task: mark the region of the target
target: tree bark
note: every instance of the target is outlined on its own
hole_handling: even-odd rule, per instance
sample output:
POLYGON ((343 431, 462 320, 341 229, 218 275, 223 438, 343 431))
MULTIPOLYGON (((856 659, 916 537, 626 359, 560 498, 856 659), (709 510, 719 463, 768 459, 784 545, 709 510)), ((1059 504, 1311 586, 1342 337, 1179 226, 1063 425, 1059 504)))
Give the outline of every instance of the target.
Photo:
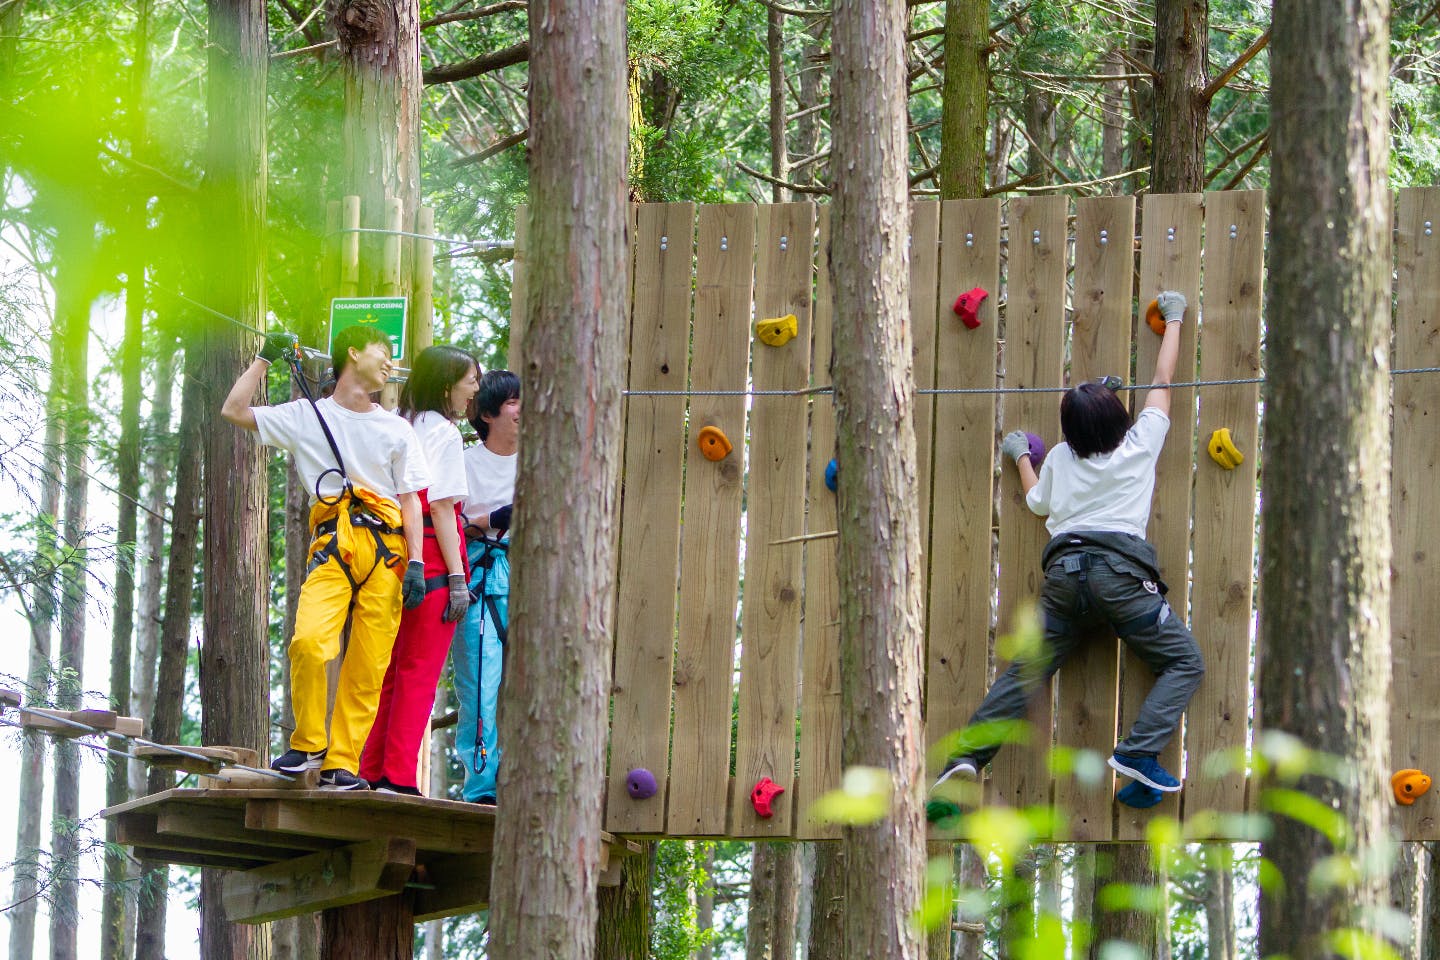
POLYGON ((988 125, 989 55, 989 0, 946 0, 946 19, 944 79, 942 102, 939 184, 942 199, 977 198, 984 195, 986 171, 986 140, 988 125))
POLYGON ((1204 164, 1209 102, 1204 93, 1208 80, 1208 0, 1156 0, 1153 154, 1151 173, 1151 191, 1158 193, 1198 192, 1204 188, 1204 164))
MULTIPOLYGON (((345 106, 343 126, 345 153, 342 181, 346 193, 361 197, 361 227, 386 229, 386 198, 398 198, 402 203, 404 229, 409 230, 420 202, 420 100, 423 88, 420 64, 419 0, 329 0, 330 15, 337 39, 345 86, 345 106)), ((380 293, 382 258, 376 253, 361 256, 360 293, 380 293)), ((385 238, 361 234, 361 251, 380 251, 385 238)), ((412 272, 409 257, 402 260, 400 290, 410 291, 412 272)))
MULTIPOLYGON (((986 877, 984 860, 970 844, 961 844, 958 849, 958 873, 960 888, 967 890, 980 890, 984 888, 986 877)), ((956 948, 954 954, 956 960, 980 960, 984 956, 985 934, 963 930, 958 933, 956 948)), ((968 916, 962 913, 960 919, 971 923, 984 921, 984 916, 968 916)))
MULTIPOLYGON (((82 216, 59 227, 57 247, 57 328, 63 348, 54 375, 62 378, 65 427, 62 545, 69 558, 60 572, 58 690, 56 705, 61 709, 78 709, 82 697, 87 604, 87 548, 89 420, 89 379, 87 370, 95 223, 92 217, 82 216)), ((52 960, 75 960, 78 954, 77 931, 78 888, 79 748, 67 737, 54 742, 54 788, 51 854, 54 879, 50 910, 50 943, 52 960)))
MULTIPOLYGON (((820 118, 817 111, 804 112, 819 105, 823 96, 822 81, 826 73, 819 62, 822 51, 821 40, 828 26, 828 18, 818 18, 807 28, 802 60, 802 67, 798 81, 797 113, 804 113, 794 121, 794 144, 797 156, 803 159, 815 156, 819 152, 820 134, 820 118)), ((792 168, 795 181, 810 184, 818 182, 819 161, 792 168)))
MULTIPOLYGON (((199 668, 203 743, 247 747, 268 753, 268 616, 269 574, 267 478, 262 448, 251 433, 217 423, 204 432, 204 626, 199 668)), ((206 299, 212 308, 258 330, 265 326, 263 234, 266 202, 266 75, 268 51, 264 0, 209 0, 210 32, 205 198, 211 255, 206 299)), ((238 372, 254 357, 255 335, 220 319, 206 322, 201 380, 205 385, 204 408, 213 418, 238 372)), ((224 920, 218 870, 204 870, 201 879, 201 948, 208 960, 249 957, 265 931, 224 920)))
MULTIPOLYGON (((122 391, 119 441, 117 448, 117 544, 121 553, 116 556, 110 675, 111 709, 122 715, 131 715, 132 648, 135 630, 135 573, 138 551, 137 537, 141 448, 140 425, 141 377, 146 297, 145 278, 147 263, 143 238, 147 228, 147 196, 136 196, 128 225, 135 239, 126 285, 125 329, 120 358, 122 391)), ((117 824, 107 820, 104 831, 110 845, 105 852, 101 928, 101 955, 104 960, 130 960, 132 913, 128 907, 126 880, 132 875, 128 853, 115 844, 117 824)), ((128 100, 131 154, 143 154, 146 135, 144 108, 145 79, 148 72, 149 0, 142 0, 137 4, 130 95, 128 100)), ((120 757, 107 756, 106 806, 115 806, 129 799, 129 763, 120 757)))
MULTIPOLYGON (((59 332, 52 333, 50 382, 46 396, 45 430, 41 453, 36 552, 44 570, 31 589, 27 615, 30 630, 25 699, 49 702, 57 575, 48 563, 56 554, 62 478, 62 448, 65 441, 64 391, 59 332)), ((41 836, 43 819, 44 775, 47 738, 39 732, 22 732, 21 766, 17 776, 17 832, 14 875, 8 951, 11 960, 33 960, 41 836)))
MULTIPOLYGON (((954 933, 955 903, 953 897, 944 918, 926 931, 925 960, 949 960, 952 952, 952 945, 954 933)), ((948 840, 932 840, 927 845, 927 857, 932 864, 943 860, 948 866, 952 879, 959 864, 957 845, 948 840)))
POLYGON ((621 861, 621 878, 618 886, 599 888, 596 960, 648 960, 651 954, 653 920, 651 896, 656 853, 655 840, 641 841, 642 853, 621 861))
MULTIPOLYGON (((784 46, 783 13, 773 7, 767 7, 767 44, 769 99, 769 135, 771 151, 771 176, 779 181, 787 181, 789 172, 789 161, 786 137, 786 91, 784 67, 784 46)), ((779 203, 787 201, 786 189, 777 183, 772 185, 772 202, 779 203)))
POLYGON ((1260 955, 1315 956, 1328 951, 1324 937, 1341 926, 1371 930, 1386 897, 1386 877, 1372 869, 1389 827, 1388 800, 1373 785, 1387 782, 1390 747, 1390 524, 1389 348, 1391 328, 1389 148, 1388 114, 1388 3, 1384 0, 1290 0, 1276 5, 1273 18, 1271 123, 1272 173, 1264 456, 1267 472, 1262 524, 1259 695, 1263 732, 1291 736, 1307 747, 1339 758, 1347 773, 1343 783, 1317 770, 1272 786, 1295 789, 1334 810, 1348 829, 1333 841, 1288 815, 1272 817, 1273 833, 1261 850, 1286 883, 1261 890, 1260 955), (1362 872, 1357 882, 1320 889, 1306 881, 1317 862, 1337 853, 1349 857, 1362 872))
POLYGON ((1426 850, 1425 867, 1425 878, 1421 922, 1418 928, 1418 938, 1420 942, 1419 957, 1424 960, 1440 957, 1440 852, 1439 845, 1432 841, 1423 844, 1426 850))
MULTIPOLYGON (((1156 911, 1140 909, 1107 910, 1097 904, 1094 914, 1094 933, 1091 943, 1091 960, 1103 956, 1108 943, 1127 943, 1140 950, 1140 955, 1157 957, 1161 939, 1159 934, 1161 920, 1156 911)), ((1153 864, 1150 845, 1138 843, 1102 843, 1096 845, 1096 885, 1102 890, 1105 885, 1116 884, 1134 887, 1155 887, 1162 881, 1153 864)))
POLYGON ((752 856, 746 924, 746 960, 773 960, 770 952, 773 943, 776 889, 776 863, 775 844, 765 841, 757 841, 752 844, 752 856))
POLYGON ((396 895, 342 907, 326 909, 321 914, 322 933, 319 957, 352 960, 413 960, 414 921, 411 899, 404 895, 396 895))
POLYGON ((1084 929, 1094 932, 1094 913, 1096 886, 1096 844, 1077 844, 1077 849, 1071 865, 1072 879, 1072 930, 1084 929))
POLYGON ((843 843, 823 842, 816 845, 813 905, 808 935, 807 955, 814 960, 844 960, 848 957, 844 926, 846 895, 846 851, 843 843))
POLYGON ((884 960, 918 957, 924 947, 912 919, 922 900, 925 834, 921 803, 923 751, 920 716, 923 609, 911 335, 908 320, 908 255, 909 217, 904 5, 870 0, 840 0, 833 7, 832 137, 834 189, 830 268, 835 300, 833 371, 840 471, 838 494, 842 736, 844 767, 870 767, 885 772, 893 786, 888 815, 875 824, 845 827, 842 840, 847 858, 845 932, 847 955, 884 960))
POLYGON ((520 369, 527 416, 517 475, 509 659, 498 720, 509 753, 526 761, 501 765, 493 871, 507 881, 497 887, 491 906, 490 956, 497 960, 538 957, 589 960, 595 950, 597 872, 616 561, 614 532, 620 461, 621 400, 629 310, 625 10, 620 0, 537 0, 530 9, 531 204, 528 237, 529 299, 520 369))
MULTIPOLYGON (((1101 90, 1102 150, 1101 176, 1105 178, 1115 177, 1124 172, 1125 118, 1123 111, 1124 95, 1124 81, 1118 79, 1123 73, 1123 62, 1118 49, 1108 53, 1101 68, 1105 74, 1117 76, 1116 80, 1104 83, 1101 90)), ((1109 193, 1118 194, 1124 189, 1124 184, 1117 179, 1110 182, 1109 193)))
MULTIPOLYGON (((201 461, 193 456, 179 456, 177 461, 171 524, 172 535, 165 589, 165 600, 160 637, 154 713, 148 725, 149 737, 159 744, 178 744, 183 713, 184 681, 191 624, 198 531, 200 527, 201 461)), ((137 914, 136 960, 164 960, 168 886, 168 865, 146 861, 141 864, 146 893, 140 897, 137 914)), ((200 382, 201 360, 195 342, 199 335, 190 337, 186 349, 177 447, 181 450, 197 450, 202 442, 206 416, 205 395, 200 382)), ((158 765, 149 769, 148 793, 156 793, 174 785, 174 773, 158 765)))
POLYGON ((1205 908, 1207 928, 1208 960, 1236 960, 1237 950, 1234 917, 1234 879, 1233 856, 1231 849, 1217 844, 1206 844, 1201 847, 1201 855, 1206 881, 1206 895, 1205 908))
POLYGON ((1411 941, 1398 943, 1402 956, 1412 956, 1412 948, 1418 948, 1419 938, 1417 934, 1421 920, 1420 901, 1422 860, 1420 843, 1401 840, 1396 845, 1396 856, 1389 875, 1389 909, 1408 920, 1407 929, 1411 931, 1411 941))
MULTIPOLYGON (((715 847, 713 843, 706 843, 702 862, 706 879, 704 885, 696 894, 696 927, 701 934, 714 929, 715 890, 714 881, 715 847)), ((695 960, 714 960, 714 942, 707 942, 695 953, 695 960)))

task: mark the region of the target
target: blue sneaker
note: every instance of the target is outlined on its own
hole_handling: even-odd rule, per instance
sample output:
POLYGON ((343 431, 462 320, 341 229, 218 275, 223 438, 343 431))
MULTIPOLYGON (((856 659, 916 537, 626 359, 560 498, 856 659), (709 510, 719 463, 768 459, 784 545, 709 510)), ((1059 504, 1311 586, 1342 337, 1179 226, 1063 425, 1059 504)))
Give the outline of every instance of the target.
POLYGON ((1136 781, 1131 781, 1116 794, 1116 799, 1123 804, 1138 809, 1146 809, 1157 805, 1162 799, 1164 794, 1158 790, 1136 781))
POLYGON ((1110 767, 1119 773, 1151 788, 1164 792, 1178 792, 1181 788, 1181 782, 1172 776, 1154 757, 1148 756, 1129 755, 1115 752, 1108 761, 1110 767))

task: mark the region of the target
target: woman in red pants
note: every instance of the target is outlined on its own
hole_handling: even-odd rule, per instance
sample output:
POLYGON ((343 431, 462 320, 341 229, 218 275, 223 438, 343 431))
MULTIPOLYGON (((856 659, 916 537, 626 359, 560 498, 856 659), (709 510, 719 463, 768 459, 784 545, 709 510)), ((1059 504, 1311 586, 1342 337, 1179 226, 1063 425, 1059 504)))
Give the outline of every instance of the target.
POLYGON ((360 775, 377 791, 418 796, 417 761, 425 727, 433 708, 437 686, 457 623, 469 609, 468 572, 459 508, 467 493, 461 437, 455 421, 464 415, 478 388, 477 367, 471 355, 451 346, 431 346, 419 354, 400 397, 399 413, 412 423, 424 451, 433 482, 420 496, 425 519, 422 558, 410 558, 406 583, 423 578, 425 591, 422 603, 404 611, 384 681, 376 716, 360 759, 360 775))

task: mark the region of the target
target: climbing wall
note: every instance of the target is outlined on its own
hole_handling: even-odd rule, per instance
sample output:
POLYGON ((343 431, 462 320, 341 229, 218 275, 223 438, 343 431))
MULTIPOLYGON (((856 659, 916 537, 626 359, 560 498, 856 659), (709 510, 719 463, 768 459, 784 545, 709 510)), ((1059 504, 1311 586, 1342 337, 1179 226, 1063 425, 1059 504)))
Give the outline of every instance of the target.
MULTIPOLYGON (((986 803, 1055 807, 1055 840, 1141 840, 1155 816, 1179 817, 1195 835, 1241 839, 1251 805, 1247 760, 1254 703, 1256 524, 1266 197, 1258 191, 1132 198, 1023 198, 915 203, 910 244, 917 431, 926 569, 926 740, 932 745, 964 724, 1003 661, 995 646, 1038 595, 1045 526, 1024 508, 1015 473, 997 457, 998 434, 1020 426, 1058 443, 1058 388, 1106 374, 1143 384, 1152 374, 1159 339, 1136 316, 1159 290, 1175 287, 1190 299, 1176 380, 1208 383, 1176 388, 1150 525, 1175 610, 1184 612, 1205 654, 1208 673, 1164 762, 1186 772, 1186 790, 1147 812, 1114 803, 1115 780, 1102 763, 1150 687, 1151 675, 1110 632, 1098 632, 1035 705, 1028 744, 1002 750, 986 786, 986 803), (1222 427, 1244 459, 1226 470, 1206 450, 1222 427), (978 287, 987 293, 968 326, 952 308, 958 295, 978 287)), ((770 206, 669 204, 638 206, 632 237, 634 269, 606 829, 636 835, 824 838, 838 835, 806 812, 815 798, 839 784, 841 732, 834 495, 824 482, 836 430, 828 387, 832 321, 829 208, 801 203, 770 206), (779 318, 780 336, 757 337, 756 323, 779 318), (751 802, 763 782, 769 806, 751 802)), ((1426 497, 1440 450, 1440 375, 1395 376, 1395 766, 1440 770, 1440 742, 1433 736, 1440 657, 1424 628, 1440 618, 1433 545, 1440 533, 1426 497)), ((1440 367, 1435 327, 1440 310, 1440 189, 1401 191, 1397 201, 1395 368, 1440 367)), ((1422 803, 1401 812, 1408 836, 1440 839, 1440 827, 1422 803)))

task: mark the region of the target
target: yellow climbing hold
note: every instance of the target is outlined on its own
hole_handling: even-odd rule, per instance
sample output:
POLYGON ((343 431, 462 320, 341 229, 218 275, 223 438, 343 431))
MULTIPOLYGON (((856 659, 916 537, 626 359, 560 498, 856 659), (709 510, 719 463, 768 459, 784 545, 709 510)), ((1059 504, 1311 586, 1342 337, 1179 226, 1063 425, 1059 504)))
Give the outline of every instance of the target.
POLYGON ((1235 445, 1228 428, 1219 428, 1213 432, 1208 444, 1208 451, 1213 460, 1223 468, 1231 471, 1244 462, 1244 456, 1235 445))
POLYGON ((719 461, 725 458, 732 450, 732 445, 722 430, 716 426, 710 425, 702 428, 697 435, 697 444, 703 456, 710 461, 719 461))
POLYGON ((783 317, 759 320, 756 324, 756 333, 760 340, 769 346, 776 347, 782 346, 798 335, 798 321, 795 314, 788 314, 783 317))

